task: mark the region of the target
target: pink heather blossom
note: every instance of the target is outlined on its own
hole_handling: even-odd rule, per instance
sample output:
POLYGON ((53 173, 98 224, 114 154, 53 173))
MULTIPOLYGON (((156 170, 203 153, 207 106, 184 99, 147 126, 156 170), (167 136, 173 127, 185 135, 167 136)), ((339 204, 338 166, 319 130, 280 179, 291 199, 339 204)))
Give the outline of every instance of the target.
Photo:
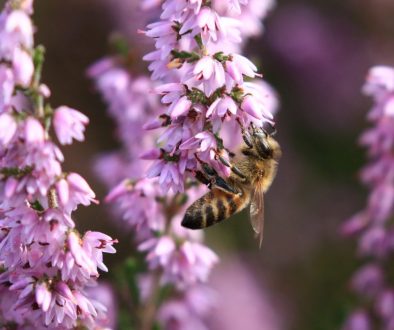
POLYGON ((372 328, 370 320, 368 314, 363 310, 357 310, 350 315, 343 329, 346 330, 372 330, 372 328))
POLYGON ((169 112, 172 118, 176 118, 180 116, 185 115, 190 109, 192 105, 192 101, 188 100, 186 96, 182 96, 176 103, 174 102, 169 109, 169 112))
POLYGON ((56 134, 61 144, 71 144, 73 138, 79 141, 84 141, 84 134, 85 126, 89 123, 89 119, 79 111, 69 108, 65 106, 61 106, 56 109, 54 115, 54 126, 56 134))
POLYGON ((370 264, 365 266, 358 271, 354 276, 352 280, 352 286, 355 291, 364 294, 371 296, 375 296, 383 286, 383 276, 382 269, 377 265, 370 264))
POLYGON ((180 287, 200 281, 205 282, 211 268, 218 261, 218 257, 210 249, 199 243, 186 241, 177 246, 174 240, 169 236, 164 236, 157 239, 153 238, 141 244, 138 248, 142 251, 148 251, 147 258, 149 265, 152 269, 161 268, 166 269, 162 280, 166 283, 173 283, 180 287))
POLYGON ((43 127, 40 122, 36 119, 29 117, 26 121, 24 129, 25 130, 24 134, 24 138, 25 138, 27 143, 29 143, 33 145, 39 145, 45 142, 45 132, 43 127))
POLYGON ((208 117, 213 115, 219 117, 223 117, 226 115, 232 113, 230 114, 236 115, 238 108, 235 102, 231 97, 227 96, 226 96, 222 98, 219 98, 211 104, 211 105, 208 109, 206 116, 208 117))
POLYGON ((84 179, 76 173, 64 173, 62 169, 63 155, 49 135, 49 124, 53 125, 61 143, 71 143, 72 138, 82 140, 84 127, 88 118, 77 111, 64 107, 58 108, 52 117, 52 110, 45 100, 51 93, 46 85, 32 79, 40 76, 39 65, 34 69, 32 57, 37 52, 37 58, 43 55, 41 48, 33 46, 33 25, 30 18, 33 2, 28 0, 15 2, 8 1, 0 15, 0 126, 0 261, 1 268, 0 281, 0 322, 6 327, 11 324, 19 329, 72 329, 79 325, 90 329, 95 328, 95 319, 104 314, 104 307, 86 296, 85 287, 93 285, 99 276, 98 269, 108 271, 103 262, 103 253, 114 253, 113 244, 117 242, 102 233, 88 231, 82 236, 76 229, 71 213, 80 204, 89 205, 95 195, 84 179), (20 92, 22 86, 27 92, 20 92))
POLYGON ((151 115, 157 112, 160 113, 161 107, 157 96, 154 92, 155 85, 147 78, 143 76, 130 76, 129 72, 118 60, 107 58, 100 61, 89 68, 88 73, 90 77, 95 79, 97 89, 101 92, 104 99, 108 105, 109 114, 115 121, 117 128, 117 137, 124 146, 122 150, 101 156, 97 164, 97 170, 103 179, 104 173, 109 173, 105 180, 112 188, 126 177, 130 176, 136 179, 140 178, 146 170, 147 165, 143 162, 139 161, 140 153, 146 148, 150 147, 150 138, 144 134, 143 126, 147 123, 151 115))
POLYGON ((291 328, 286 316, 287 312, 278 302, 266 281, 257 281, 248 264, 239 258, 223 259, 213 272, 209 284, 216 294, 217 306, 214 307, 214 311, 209 317, 209 329, 214 330, 219 330, 223 329, 230 330, 246 329, 251 330, 259 330, 263 329, 272 330, 278 330, 291 328))
POLYGON ((33 45, 33 26, 28 12, 26 12, 23 10, 9 10, 8 12, 2 11, 0 18, 0 38, 2 41, 0 48, 0 52, 5 59, 10 60, 12 59, 13 54, 16 49, 24 48, 31 49, 33 45))
POLYGON ((240 26, 241 32, 244 40, 251 37, 255 37, 263 33, 263 27, 262 22, 264 18, 268 15, 275 5, 275 0, 254 0, 236 1, 238 0, 230 1, 231 5, 229 7, 226 0, 214 0, 213 5, 219 13, 229 15, 229 16, 238 18, 242 23, 240 26))
POLYGON ((5 65, 4 64, 0 64, 0 112, 2 112, 6 110, 10 105, 11 101, 15 83, 13 73, 11 69, 5 65))
POLYGON ((30 85, 34 71, 34 67, 33 62, 31 56, 27 52, 17 48, 14 53, 12 58, 13 63, 14 75, 16 83, 24 87, 28 87, 30 85))
POLYGON ((11 141, 15 134, 17 129, 17 124, 15 120, 12 116, 7 113, 4 113, 0 115, 0 142, 2 145, 6 145, 11 141))
POLYGON ((169 330, 185 329, 186 330, 209 330, 206 320, 215 304, 216 300, 215 295, 211 289, 205 286, 200 285, 192 288, 191 290, 185 292, 183 296, 179 298, 166 301, 160 308, 158 314, 158 319, 165 328, 169 330))
POLYGON ((394 294, 393 290, 386 290, 378 297, 376 305, 376 308, 380 316, 385 319, 389 319, 391 322, 393 317, 394 309, 394 294))
POLYGON ((101 311, 98 315, 96 323, 100 328, 109 329, 116 329, 117 321, 117 300, 114 293, 113 289, 110 284, 105 282, 101 282, 98 286, 92 287, 87 289, 87 295, 92 302, 95 307, 96 305, 96 310, 98 309, 97 306, 100 306, 101 311))
POLYGON ((389 282, 385 273, 385 265, 394 246, 392 233, 393 229, 390 223, 394 209, 394 161, 393 157, 394 137, 393 133, 394 121, 392 106, 394 98, 394 68, 383 66, 377 66, 370 70, 363 91, 374 99, 374 106, 368 115, 368 120, 372 123, 372 127, 366 130, 360 138, 360 143, 366 147, 369 160, 368 164, 361 170, 361 180, 371 189, 365 208, 346 222, 342 229, 345 234, 357 234, 359 238, 359 251, 361 256, 371 258, 370 264, 362 267, 354 276, 352 280, 352 288, 361 296, 368 299, 369 303, 380 307, 368 311, 370 315, 366 313, 351 315, 345 329, 356 329, 355 324, 361 329, 373 329, 372 316, 380 320, 388 330, 394 324, 392 316, 385 313, 384 301, 389 304, 389 294, 387 300, 383 299, 387 292, 391 292, 393 284, 389 282))
POLYGON ((162 196, 158 188, 158 183, 154 180, 144 179, 134 182, 126 179, 114 187, 106 199, 107 202, 117 202, 121 211, 123 214, 122 216, 129 226, 135 229, 138 234, 141 230, 144 234, 146 230, 157 231, 163 231, 165 226, 165 221, 162 206, 156 200, 162 196))

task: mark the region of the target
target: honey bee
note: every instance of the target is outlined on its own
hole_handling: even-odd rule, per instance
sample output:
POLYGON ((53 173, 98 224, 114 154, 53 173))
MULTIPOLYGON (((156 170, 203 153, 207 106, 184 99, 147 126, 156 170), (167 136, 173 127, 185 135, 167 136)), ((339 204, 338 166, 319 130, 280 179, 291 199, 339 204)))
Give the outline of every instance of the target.
POLYGON ((251 125, 247 131, 243 130, 243 137, 245 144, 241 150, 242 156, 232 164, 221 157, 220 160, 231 169, 231 175, 226 179, 221 178, 216 171, 205 163, 202 163, 202 171, 196 172, 196 178, 209 186, 210 191, 192 204, 187 210, 182 222, 182 226, 191 229, 200 229, 208 227, 220 222, 241 211, 250 205, 250 219, 252 227, 259 240, 260 248, 263 239, 264 219, 264 195, 271 185, 276 175, 278 163, 281 156, 281 149, 278 142, 263 128, 257 128, 251 125))

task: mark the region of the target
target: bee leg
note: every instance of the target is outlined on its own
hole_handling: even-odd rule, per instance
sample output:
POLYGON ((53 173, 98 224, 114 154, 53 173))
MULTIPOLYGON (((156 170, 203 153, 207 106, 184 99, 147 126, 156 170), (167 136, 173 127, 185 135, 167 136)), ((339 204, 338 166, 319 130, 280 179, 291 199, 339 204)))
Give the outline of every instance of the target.
POLYGON ((253 146, 251 138, 249 134, 245 132, 243 132, 242 135, 243 139, 245 143, 250 149, 254 147, 253 146))
POLYGON ((218 175, 215 176, 210 178, 200 171, 196 171, 195 174, 195 178, 199 181, 204 184, 210 189, 214 187, 219 189, 225 192, 233 194, 238 194, 238 191, 233 188, 222 178, 218 175))
POLYGON ((234 194, 238 194, 238 191, 236 190, 227 183, 224 179, 220 177, 216 170, 211 167, 207 164, 201 161, 201 165, 204 172, 198 171, 195 172, 195 178, 202 183, 206 185, 211 190, 214 186, 215 187, 228 193, 234 194))
POLYGON ((232 172, 238 176, 244 181, 248 180, 247 179, 247 177, 234 165, 229 162, 224 158, 220 155, 217 155, 222 164, 230 168, 232 172))
POLYGON ((219 176, 218 176, 214 178, 214 183, 213 183, 215 187, 225 192, 233 194, 239 194, 239 192, 229 185, 224 179, 219 176))
POLYGON ((207 164, 208 163, 203 162, 202 161, 201 166, 203 170, 205 174, 206 173, 208 176, 213 177, 219 176, 216 170, 212 167, 207 164))
POLYGON ((233 164, 230 168, 232 172, 238 176, 245 182, 247 179, 247 177, 235 166, 233 164))
POLYGON ((234 158, 235 157, 235 153, 230 150, 226 148, 224 148, 227 152, 230 158, 234 158))
POLYGON ((211 188, 212 183, 210 179, 200 171, 195 171, 194 173, 194 177, 200 182, 205 185, 207 185, 207 186, 210 190, 211 188))
POLYGON ((237 119, 239 125, 241 129, 242 135, 242 137, 245 143, 250 149, 253 148, 253 145, 250 133, 245 130, 245 128, 239 119, 237 119))
POLYGON ((256 128, 253 122, 251 122, 249 128, 249 132, 250 130, 253 136, 256 132, 256 128))
MULTIPOLYGON (((223 178, 218 175, 214 169, 210 168, 211 170, 215 172, 215 175, 214 175, 209 178, 205 177, 209 182, 207 185, 209 189, 212 189, 214 187, 224 191, 225 192, 233 194, 238 194, 238 191, 236 190, 227 183, 223 178)), ((208 165, 205 167, 209 167, 208 165)), ((200 174, 204 175, 203 173, 200 174)))

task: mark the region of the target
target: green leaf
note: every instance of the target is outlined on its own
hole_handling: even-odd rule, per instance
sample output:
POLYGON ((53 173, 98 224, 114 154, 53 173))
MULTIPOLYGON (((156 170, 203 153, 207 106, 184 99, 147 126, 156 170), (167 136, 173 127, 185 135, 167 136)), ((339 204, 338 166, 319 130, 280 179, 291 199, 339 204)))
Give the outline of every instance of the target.
POLYGON ((31 203, 30 204, 31 208, 35 210, 40 212, 44 211, 44 209, 42 205, 41 205, 39 201, 36 200, 35 202, 31 203))
POLYGON ((156 322, 153 326, 152 329, 153 330, 162 330, 162 328, 160 324, 156 322))
POLYGON ((194 38, 200 49, 202 49, 203 48, 203 44, 201 34, 199 34, 194 37, 194 38))
POLYGON ((119 311, 118 316, 118 327, 116 327, 120 330, 134 330, 136 329, 133 323, 132 317, 130 312, 123 309, 119 311))
POLYGON ((110 39, 110 44, 112 49, 115 54, 123 56, 128 56, 130 52, 130 46, 127 40, 123 35, 119 34, 114 34, 110 39))
POLYGON ((137 259, 130 257, 125 262, 123 268, 123 274, 125 275, 125 279, 131 296, 135 305, 138 305, 139 303, 140 298, 139 289, 137 282, 137 276, 142 270, 140 264, 137 259))

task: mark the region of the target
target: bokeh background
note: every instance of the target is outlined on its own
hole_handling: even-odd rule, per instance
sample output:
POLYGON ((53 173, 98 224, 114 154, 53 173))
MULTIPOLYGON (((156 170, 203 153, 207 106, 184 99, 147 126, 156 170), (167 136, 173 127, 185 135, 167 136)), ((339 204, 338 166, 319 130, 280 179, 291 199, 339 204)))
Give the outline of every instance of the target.
MULTIPOLYGON (((364 152, 357 144, 358 136, 368 125, 364 118, 372 102, 361 94, 360 90, 369 67, 376 64, 394 65, 394 0, 280 0, 266 21, 264 35, 249 42, 247 52, 260 66, 265 77, 278 91, 282 103, 278 117, 278 137, 284 152, 276 181, 266 198, 266 223, 263 249, 259 250, 251 232, 246 213, 206 231, 208 243, 223 259, 212 275, 212 284, 222 297, 217 315, 211 322, 224 329, 272 330, 279 329, 308 329, 319 330, 340 328, 347 314, 357 302, 348 289, 348 281, 357 264, 355 242, 340 236, 339 225, 363 206, 368 192, 358 183, 357 174, 364 161, 364 152)), ((93 170, 95 159, 100 153, 118 148, 113 124, 106 114, 105 106, 85 74, 88 66, 108 53, 108 39, 115 30, 126 34, 131 41, 137 61, 143 50, 151 47, 144 37, 136 33, 135 9, 138 0, 76 0, 60 1, 35 1, 36 40, 47 48, 47 58, 44 70, 44 80, 52 89, 51 103, 56 106, 66 104, 80 110, 89 116, 91 123, 88 128, 86 142, 64 148, 67 169, 76 170, 86 177, 101 201, 107 190, 93 170)), ((116 269, 132 251, 131 236, 114 222, 108 206, 103 204, 79 210, 76 217, 80 228, 104 231, 120 240, 117 254, 105 257, 110 269, 116 269)), ((111 273, 104 279, 111 280, 111 273)))

